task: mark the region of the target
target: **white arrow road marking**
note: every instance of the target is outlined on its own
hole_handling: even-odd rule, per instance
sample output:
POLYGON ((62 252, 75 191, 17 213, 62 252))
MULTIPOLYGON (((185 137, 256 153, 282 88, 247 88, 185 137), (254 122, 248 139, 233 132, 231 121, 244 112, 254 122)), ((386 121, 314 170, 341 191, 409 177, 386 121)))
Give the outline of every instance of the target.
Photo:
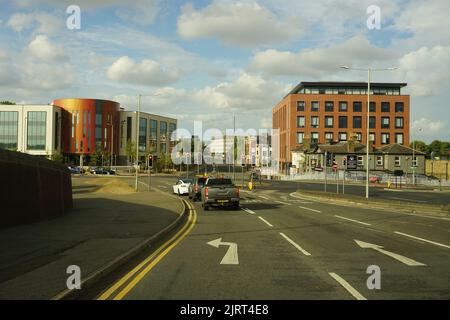
POLYGON ((283 233, 280 233, 280 235, 284 238, 296 248, 305 255, 308 256, 312 255, 307 251, 305 250, 299 245, 292 240, 283 233))
POLYGON ((276 200, 276 201, 273 202, 279 203, 285 205, 292 205, 292 204, 285 202, 276 200))
POLYGON ((426 242, 439 246, 446 248, 450 248, 450 246, 436 242, 429 240, 421 238, 407 234, 401 232, 395 231, 394 233, 408 237, 425 242, 426 242))
POLYGON ((257 217, 269 226, 269 227, 273 227, 273 225, 271 224, 266 220, 260 216, 257 217))
POLYGON ((299 206, 299 208, 300 208, 311 211, 318 213, 321 213, 321 211, 314 209, 309 208, 307 207, 299 206))
POLYGON ((255 214, 255 212, 251 210, 246 208, 241 208, 248 213, 253 214, 255 214))
POLYGON ((264 196, 259 195, 258 197, 259 197, 266 200, 270 200, 270 199, 264 196))
POLYGON ((335 217, 346 220, 357 223, 364 225, 371 226, 371 224, 367 223, 352 219, 344 217, 337 215, 335 215, 335 217))
POLYGON ((352 295, 358 300, 368 300, 354 288, 344 279, 335 273, 330 273, 328 274, 332 277, 341 285, 352 295))
POLYGON ((401 255, 391 252, 384 250, 382 246, 377 245, 361 241, 355 239, 354 241, 358 244, 361 248, 372 249, 386 255, 403 263, 409 266, 427 266, 424 264, 419 262, 401 255))
POLYGON ((225 255, 220 263, 221 264, 231 264, 235 265, 239 264, 238 257, 237 243, 226 242, 222 242, 222 238, 218 238, 218 239, 208 242, 207 243, 207 244, 217 248, 219 248, 220 245, 224 245, 229 246, 229 247, 225 255))

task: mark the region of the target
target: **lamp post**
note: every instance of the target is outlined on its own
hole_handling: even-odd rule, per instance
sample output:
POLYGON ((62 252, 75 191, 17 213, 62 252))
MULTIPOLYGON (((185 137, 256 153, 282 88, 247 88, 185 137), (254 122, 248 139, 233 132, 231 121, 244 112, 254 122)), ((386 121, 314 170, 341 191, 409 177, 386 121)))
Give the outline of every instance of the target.
POLYGON ((369 198, 369 166, 370 168, 369 159, 369 132, 370 110, 370 91, 371 71, 392 71, 398 69, 397 67, 393 67, 381 69, 363 68, 355 68, 347 66, 341 66, 341 68, 348 70, 368 71, 367 72, 368 79, 367 84, 367 108, 366 131, 366 196, 364 197, 369 198))
MULTIPOLYGON (((413 150, 412 163, 413 177, 412 182, 413 180, 413 185, 417 184, 416 183, 416 177, 415 179, 416 174, 416 170, 417 161, 415 164, 415 140, 413 140, 413 150)), ((419 132, 423 131, 422 130, 422 128, 418 128, 419 132)))

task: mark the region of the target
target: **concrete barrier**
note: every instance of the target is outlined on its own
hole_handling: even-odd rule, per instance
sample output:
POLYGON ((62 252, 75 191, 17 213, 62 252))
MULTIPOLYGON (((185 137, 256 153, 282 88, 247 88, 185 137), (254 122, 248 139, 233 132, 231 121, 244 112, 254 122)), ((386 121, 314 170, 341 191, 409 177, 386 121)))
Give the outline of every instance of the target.
POLYGON ((34 222, 62 215, 73 207, 71 175, 67 168, 62 165, 52 161, 36 156, 0 149, 0 228, 9 227, 15 225, 34 222))

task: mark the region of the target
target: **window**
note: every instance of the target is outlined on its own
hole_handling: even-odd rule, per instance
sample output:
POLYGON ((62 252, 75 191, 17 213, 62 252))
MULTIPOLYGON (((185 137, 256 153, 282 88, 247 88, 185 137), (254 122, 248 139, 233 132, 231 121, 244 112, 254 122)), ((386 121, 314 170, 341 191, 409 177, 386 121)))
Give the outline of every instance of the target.
POLYGON ((150 147, 149 145, 150 150, 149 151, 153 153, 156 153, 157 151, 157 139, 158 135, 157 128, 157 120, 151 119, 150 120, 150 147))
POLYGON ((395 112, 398 113, 403 113, 404 111, 404 106, 403 102, 395 102, 395 112))
POLYGON ((318 128, 319 126, 319 117, 317 116, 311 116, 311 128, 318 128))
POLYGON ((353 119, 353 128, 362 128, 362 117, 360 116, 354 116, 353 119))
POLYGON ((362 142, 362 134, 360 132, 356 132, 358 133, 355 133, 356 141, 361 142, 362 142))
POLYGON ((328 112, 333 112, 334 106, 333 102, 332 101, 329 101, 325 102, 325 111, 328 112))
POLYGON ((302 128, 305 127, 305 117, 303 116, 298 116, 297 119, 297 126, 298 128, 302 128))
POLYGON ((297 143, 299 144, 303 143, 304 135, 304 133, 302 132, 297 132, 297 143))
POLYGON ((341 133, 343 132, 339 133, 339 141, 347 141, 347 133, 341 133))
POLYGON ((369 105, 369 112, 376 112, 376 103, 374 102, 370 102, 369 105))
POLYGON ((383 166, 383 156, 376 156, 376 165, 379 166, 383 166))
POLYGON ((404 125, 404 121, 403 117, 396 117, 395 120, 395 128, 403 128, 404 125))
POLYGON ((331 132, 326 132, 325 134, 325 138, 326 142, 329 141, 333 141, 333 133, 331 132))
POLYGON ((325 119, 325 127, 328 128, 333 128, 333 122, 334 118, 331 116, 326 116, 325 119))
POLYGON ((390 138, 389 133, 382 133, 381 136, 381 144, 389 144, 390 142, 390 138))
POLYGON ((18 145, 18 112, 14 111, 0 111, 0 148, 6 149, 10 149, 12 150, 17 149, 18 145))
POLYGON ((27 113, 27 150, 46 150, 46 111, 31 111, 27 113))
POLYGON ((357 165, 360 166, 364 166, 364 157, 362 156, 358 156, 357 159, 357 165))
POLYGON ((127 131, 126 136, 126 140, 127 142, 131 140, 132 128, 132 117, 127 117, 127 121, 126 128, 127 131))
POLYGON ((318 143, 319 141, 319 133, 316 132, 312 132, 311 135, 311 142, 314 143, 318 143))
POLYGON ((418 160, 417 156, 414 156, 413 158, 412 165, 413 167, 417 167, 418 165, 418 160))
POLYGON ((147 139, 147 119, 143 118, 140 118, 139 121, 139 151, 142 152, 146 151, 147 139))
POLYGON ((388 117, 382 117, 381 120, 381 128, 388 129, 390 126, 390 118, 388 117))
POLYGON ((339 116, 339 128, 347 128, 347 116, 339 116))
POLYGON ((395 143, 402 144, 403 144, 403 133, 396 133, 395 136, 395 143))
POLYGON ((319 110, 319 102, 317 101, 312 101, 311 104, 311 111, 314 112, 318 112, 319 110))
POLYGON ((353 112, 362 112, 362 103, 360 102, 355 102, 357 101, 353 102, 353 112))
POLYGON ((167 128, 167 122, 161 121, 160 122, 160 139, 162 140, 166 140, 167 128))
POLYGON ((300 112, 304 112, 305 110, 305 102, 303 101, 297 101, 297 111, 300 112))
POLYGON ((176 127, 177 127, 176 123, 169 123, 169 139, 171 139, 171 141, 175 141, 176 140, 174 136, 172 139, 172 135, 175 130, 176 132, 176 127))
POLYGON ((376 126, 376 117, 371 117, 373 116, 369 117, 369 128, 374 129, 376 126))
POLYGON ((381 112, 390 112, 390 103, 388 102, 382 102, 381 105, 381 112))
POLYGON ((348 105, 347 102, 339 102, 339 111, 342 112, 347 112, 348 105))
POLYGON ((160 146, 160 152, 164 154, 167 152, 167 148, 166 143, 161 143, 160 146))
POLYGON ((394 161, 396 167, 399 167, 401 164, 400 156, 395 156, 394 161))
POLYGON ((375 133, 369 133, 369 141, 373 142, 374 144, 375 142, 375 135, 376 137, 375 133))

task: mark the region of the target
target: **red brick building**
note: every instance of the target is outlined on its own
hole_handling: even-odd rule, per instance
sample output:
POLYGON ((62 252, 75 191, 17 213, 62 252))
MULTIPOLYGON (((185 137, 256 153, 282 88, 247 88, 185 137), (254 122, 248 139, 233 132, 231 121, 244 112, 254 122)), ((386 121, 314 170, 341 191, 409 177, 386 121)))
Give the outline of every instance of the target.
MULTIPOLYGON (((365 144, 366 140, 367 112, 367 83, 363 82, 301 82, 278 103, 272 110, 273 129, 279 129, 280 137, 280 147, 279 154, 282 169, 291 162, 291 151, 301 146, 306 142, 313 144, 332 142, 347 141, 352 138, 365 144)), ((407 83, 371 83, 370 102, 370 139, 375 147, 395 143, 409 145, 410 108, 410 95, 401 95, 401 90, 407 83)))

